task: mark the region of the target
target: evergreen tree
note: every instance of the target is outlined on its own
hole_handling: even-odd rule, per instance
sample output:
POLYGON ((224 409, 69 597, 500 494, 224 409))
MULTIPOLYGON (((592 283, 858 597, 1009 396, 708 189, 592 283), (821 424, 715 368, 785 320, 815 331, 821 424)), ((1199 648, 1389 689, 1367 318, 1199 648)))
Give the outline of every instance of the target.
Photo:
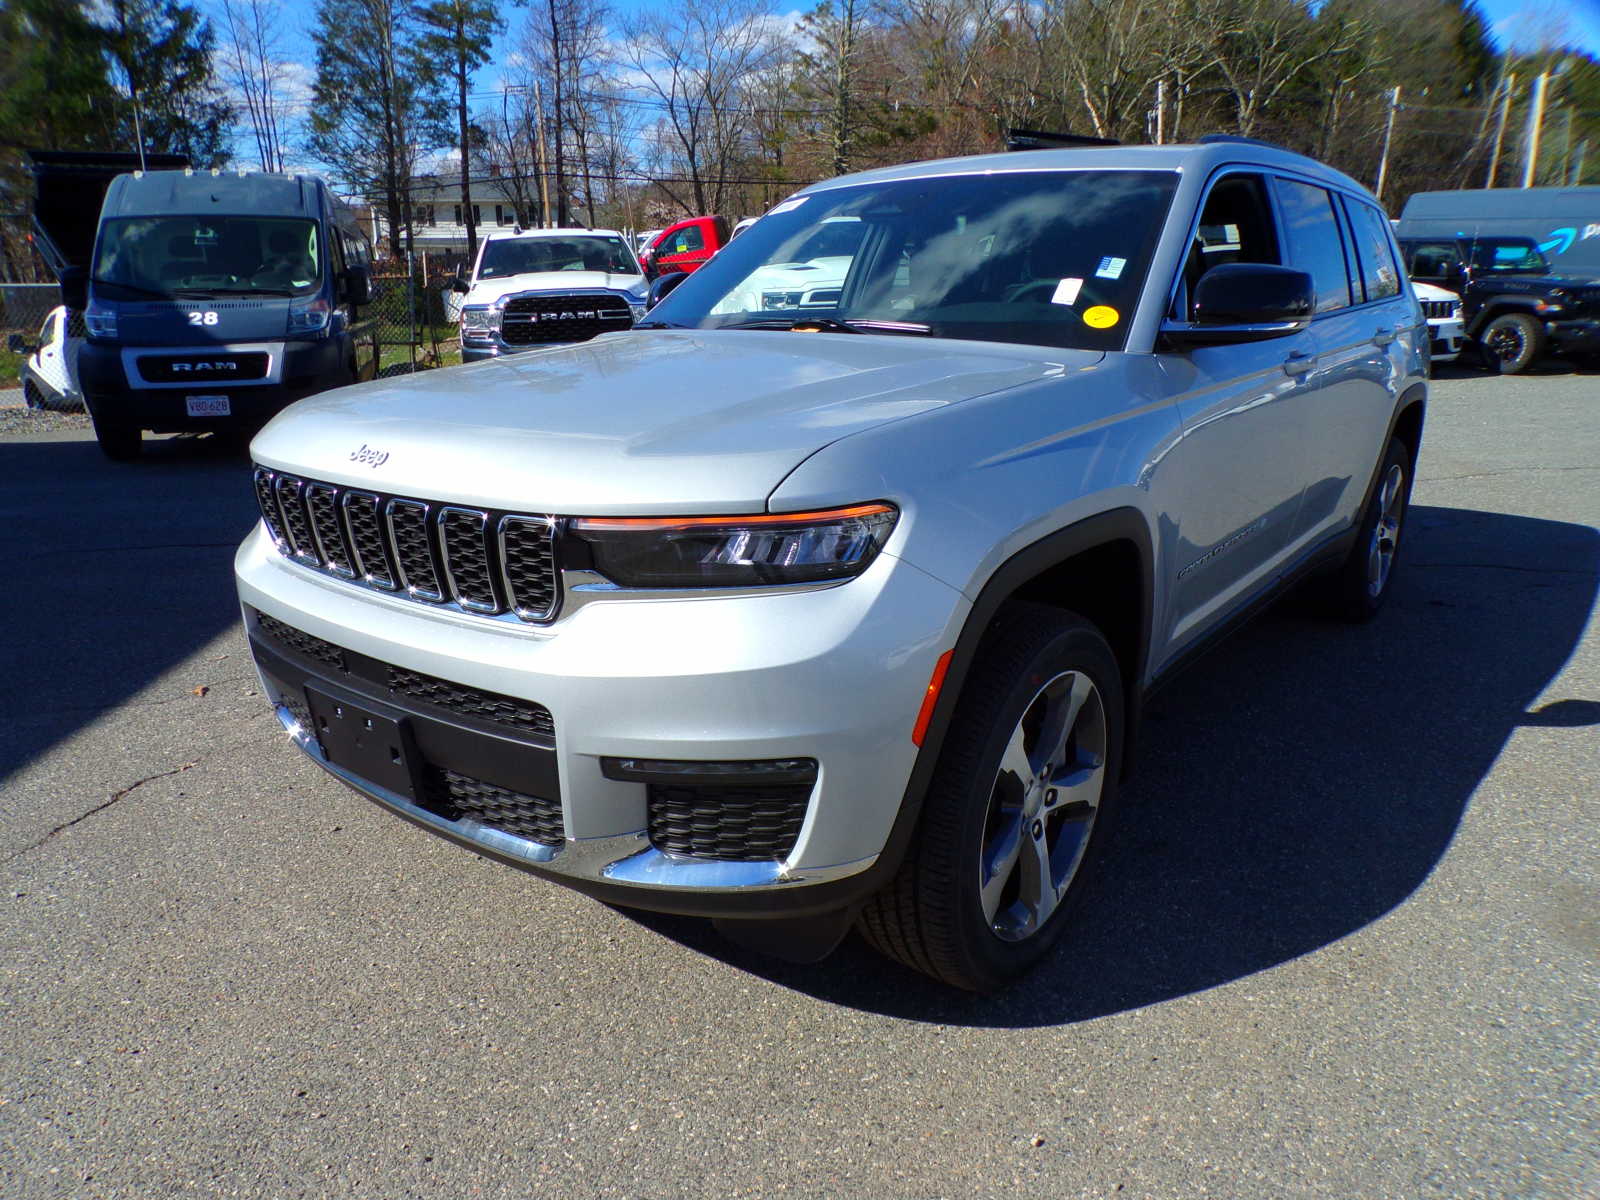
POLYGON ((436 0, 417 11, 424 32, 418 43, 418 52, 424 62, 447 73, 450 82, 454 84, 460 160, 461 202, 468 233, 469 259, 475 261, 477 252, 477 230, 472 201, 470 171, 473 135, 468 112, 468 97, 473 73, 489 61, 489 40, 503 27, 495 7, 489 0, 436 0))
POLYGON ((99 15, 116 83, 127 88, 130 111, 124 111, 119 141, 134 150, 141 142, 146 151, 187 154, 196 166, 219 166, 228 159, 233 110, 220 91, 213 69, 214 33, 196 7, 173 0, 106 0, 89 10, 99 15))
POLYGON ((386 211, 391 256, 403 257, 411 229, 410 192, 421 156, 448 139, 439 137, 439 110, 434 79, 414 52, 418 17, 407 0, 322 0, 315 32, 316 72, 306 148, 354 188, 366 194, 386 211))

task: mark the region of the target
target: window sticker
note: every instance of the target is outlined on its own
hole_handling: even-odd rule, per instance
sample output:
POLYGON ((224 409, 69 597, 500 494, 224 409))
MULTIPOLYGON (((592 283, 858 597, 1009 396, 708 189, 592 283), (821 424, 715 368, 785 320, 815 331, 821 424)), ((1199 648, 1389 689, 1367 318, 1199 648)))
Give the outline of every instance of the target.
POLYGON ((1070 306, 1075 304, 1081 290, 1083 279, 1075 277, 1070 277, 1059 280, 1051 299, 1051 303, 1070 306))
POLYGON ((1096 305, 1085 310, 1082 318, 1085 324, 1094 329, 1107 329, 1116 325, 1120 319, 1120 315, 1116 309, 1105 305, 1096 305))
POLYGON ((1127 263, 1126 258, 1106 256, 1100 259, 1095 273, 1096 277, 1113 280, 1119 279, 1127 263))
POLYGON ((780 215, 797 209, 804 204, 809 196, 797 196, 784 201, 773 207, 767 215, 780 215))

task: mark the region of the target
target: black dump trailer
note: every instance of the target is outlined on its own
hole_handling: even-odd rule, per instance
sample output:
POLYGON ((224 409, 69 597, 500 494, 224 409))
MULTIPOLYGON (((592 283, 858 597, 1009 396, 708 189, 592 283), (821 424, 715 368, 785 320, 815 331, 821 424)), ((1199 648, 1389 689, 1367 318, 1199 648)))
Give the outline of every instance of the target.
POLYGON ((34 182, 33 241, 47 265, 58 278, 66 268, 87 269, 90 262, 104 198, 111 181, 119 175, 141 170, 181 170, 191 165, 187 155, 146 154, 142 163, 139 154, 115 152, 29 150, 25 153, 34 182))

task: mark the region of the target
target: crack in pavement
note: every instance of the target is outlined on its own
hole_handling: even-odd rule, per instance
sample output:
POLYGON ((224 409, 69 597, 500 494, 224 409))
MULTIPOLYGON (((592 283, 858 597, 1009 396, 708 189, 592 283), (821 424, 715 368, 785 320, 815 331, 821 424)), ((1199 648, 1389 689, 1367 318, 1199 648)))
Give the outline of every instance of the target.
POLYGON ((0 861, 0 865, 6 865, 43 845, 61 833, 94 815, 111 807, 145 784, 156 780, 185 772, 197 766, 201 760, 195 759, 174 768, 147 776, 114 793, 106 800, 74 818, 55 827, 34 842, 13 853, 0 861))
POLYGON ((1519 467, 1498 469, 1484 472, 1445 476, 1426 476, 1419 474, 1415 481, 1420 484, 1447 481, 1480 479, 1503 475, 1511 475, 1535 472, 1580 472, 1600 470, 1600 468, 1585 465, 1569 466, 1552 466, 1530 465, 1519 467))

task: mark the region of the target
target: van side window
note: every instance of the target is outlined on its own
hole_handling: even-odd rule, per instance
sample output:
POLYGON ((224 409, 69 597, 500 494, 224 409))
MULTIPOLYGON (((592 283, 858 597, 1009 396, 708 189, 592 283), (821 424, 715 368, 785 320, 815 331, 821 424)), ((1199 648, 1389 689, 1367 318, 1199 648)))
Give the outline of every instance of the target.
POLYGON ((1393 254, 1387 219, 1380 211, 1368 204, 1345 196, 1343 200, 1349 221, 1359 265, 1358 270, 1366 300, 1371 301, 1393 297, 1400 293, 1399 270, 1393 254))
POLYGON ((1264 182, 1260 176, 1248 174, 1231 174, 1217 181, 1208 195, 1202 210, 1196 236, 1185 262, 1182 293, 1174 307, 1175 315, 1182 314, 1187 318, 1195 285, 1206 272, 1218 265, 1235 262, 1281 264, 1281 257, 1264 182))
POLYGON ((1284 221, 1290 265, 1311 275, 1316 287, 1318 313, 1333 311, 1351 305, 1351 285, 1343 250, 1342 236, 1330 193, 1325 188, 1279 177, 1275 177, 1276 191, 1284 221))

